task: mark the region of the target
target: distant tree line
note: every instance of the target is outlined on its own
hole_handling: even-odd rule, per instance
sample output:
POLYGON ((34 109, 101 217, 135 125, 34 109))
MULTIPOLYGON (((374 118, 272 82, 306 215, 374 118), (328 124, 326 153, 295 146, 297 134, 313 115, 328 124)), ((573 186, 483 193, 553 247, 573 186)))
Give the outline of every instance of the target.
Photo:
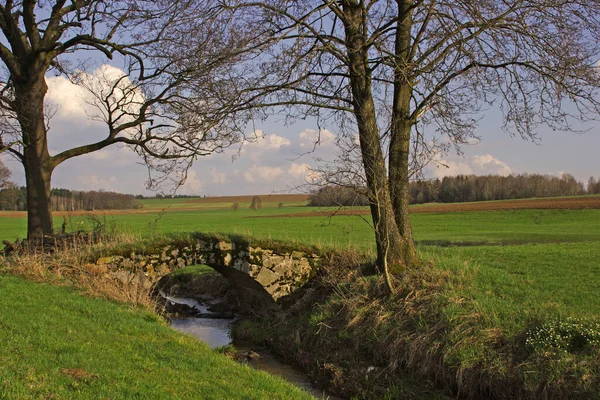
POLYGON ((600 194, 600 178, 596 180, 593 176, 589 178, 587 185, 587 193, 590 194, 600 194))
MULTIPOLYGON (((136 200, 135 195, 124 194, 106 191, 74 191, 66 189, 51 189, 51 204, 54 211, 106 210, 115 209, 126 209, 141 208, 142 204, 136 200)), ((27 210, 27 200, 25 187, 18 187, 15 185, 10 185, 0 189, 0 210, 24 211, 27 210)))
POLYGON ((367 196, 355 188, 329 185, 321 187, 310 195, 308 205, 311 206, 323 207, 328 206, 364 206, 369 204, 367 196))
MULTIPOLYGON (((411 204, 418 204, 436 202, 444 203, 501 200, 541 197, 550 197, 569 196, 589 194, 600 194, 600 179, 590 177, 587 183, 587 189, 571 175, 566 173, 559 177, 550 175, 532 174, 524 174, 504 176, 494 175, 479 176, 471 175, 465 175, 451 176, 433 180, 411 182, 409 187, 411 200, 411 204)), ((353 188, 334 186, 323 186, 312 193, 309 198, 309 206, 351 206, 368 205, 368 199, 361 191, 353 188)))
POLYGON ((524 174, 504 176, 494 175, 479 176, 471 175, 460 175, 436 180, 411 182, 410 191, 412 202, 416 204, 435 202, 447 203, 498 200, 518 199, 540 197, 551 197, 581 195, 586 194, 583 183, 579 182, 571 175, 566 173, 559 177, 550 175, 532 174, 524 174))

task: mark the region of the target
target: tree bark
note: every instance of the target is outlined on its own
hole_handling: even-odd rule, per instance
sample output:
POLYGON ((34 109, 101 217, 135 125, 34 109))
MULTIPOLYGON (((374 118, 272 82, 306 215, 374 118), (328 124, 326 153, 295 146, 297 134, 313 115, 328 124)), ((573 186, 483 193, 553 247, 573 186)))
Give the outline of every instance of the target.
POLYGON ((374 226, 378 257, 377 263, 382 273, 399 273, 404 271, 405 265, 402 255, 403 239, 399 232, 395 219, 389 191, 386 168, 376 118, 375 108, 372 93, 372 82, 371 73, 368 63, 367 47, 365 41, 366 35, 363 31, 362 10, 361 6, 347 1, 344 5, 344 11, 347 16, 345 21, 346 43, 350 68, 350 81, 359 136, 360 146, 371 205, 370 207, 374 226))
POLYGON ((391 136, 389 148, 389 178, 390 194, 396 222, 399 232, 403 239, 401 252, 405 263, 409 266, 419 262, 414 246, 409 209, 410 196, 409 187, 409 159, 412 125, 410 105, 411 99, 412 83, 407 73, 410 69, 411 59, 411 34, 413 2, 408 0, 398 2, 398 27, 396 31, 395 44, 394 92, 391 127, 391 136))
POLYGON ((50 195, 51 179, 54 164, 48 150, 44 110, 44 98, 47 91, 47 86, 45 82, 45 73, 39 72, 25 82, 15 82, 15 95, 16 109, 22 132, 24 145, 23 162, 26 178, 27 197, 28 239, 33 240, 40 240, 45 236, 53 234, 53 228, 50 195))

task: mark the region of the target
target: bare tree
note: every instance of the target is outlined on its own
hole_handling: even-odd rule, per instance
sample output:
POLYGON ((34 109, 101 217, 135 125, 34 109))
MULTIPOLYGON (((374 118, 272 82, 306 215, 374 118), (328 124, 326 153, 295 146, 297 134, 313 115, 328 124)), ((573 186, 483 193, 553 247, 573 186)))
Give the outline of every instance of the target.
MULTIPOLYGON (((590 194, 597 194, 597 192, 596 192, 598 184, 596 180, 592 175, 588 180, 587 185, 587 193, 590 194)), ((0 180, 1 182, 1 177, 0 180)))
POLYGON ((239 129, 235 123, 224 121, 225 114, 215 110, 225 101, 221 87, 226 87, 228 64, 238 60, 247 41, 246 31, 236 24, 229 13, 216 9, 217 0, 198 1, 134 0, 113 1, 93 0, 69 0, 21 1, 5 0, 0 3, 0 27, 2 34, 0 57, 5 67, 0 80, 0 151, 10 153, 23 164, 26 178, 28 213, 28 238, 37 238, 53 233, 50 197, 51 175, 56 166, 69 159, 119 143, 132 147, 158 175, 151 173, 149 184, 158 184, 167 176, 178 172, 184 180, 187 169, 196 157, 219 151, 237 140, 239 129), (88 100, 97 110, 90 117, 106 122, 107 134, 103 140, 75 147, 51 156, 48 149, 48 118, 52 113, 44 103, 48 88, 45 78, 50 69, 91 90, 88 100), (107 59, 122 63, 123 73, 95 76, 86 70, 92 66, 88 63, 74 64, 74 60, 92 50, 107 59))
POLYGON ((258 196, 254 196, 251 201, 250 209, 257 211, 261 208, 262 208, 262 201, 260 197, 258 196))
POLYGON ((408 207, 411 164, 425 157, 438 137, 445 136, 448 145, 459 145, 475 138, 478 119, 488 106, 499 105, 504 114, 505 128, 509 133, 536 140, 539 125, 566 130, 576 130, 576 122, 589 121, 598 115, 600 78, 595 64, 598 59, 600 36, 600 1, 524 0, 395 0, 249 1, 237 0, 228 4, 247 18, 252 18, 268 39, 257 67, 249 69, 239 92, 238 111, 258 110, 266 115, 274 109, 284 111, 288 117, 316 117, 319 122, 329 118, 339 124, 340 132, 350 136, 357 133, 364 177, 370 200, 380 265, 384 265, 384 256, 393 273, 418 261, 413 244, 408 207))
POLYGON ((0 189, 3 189, 12 185, 11 181, 10 183, 11 171, 5 165, 2 161, 1 159, 0 161, 0 189))

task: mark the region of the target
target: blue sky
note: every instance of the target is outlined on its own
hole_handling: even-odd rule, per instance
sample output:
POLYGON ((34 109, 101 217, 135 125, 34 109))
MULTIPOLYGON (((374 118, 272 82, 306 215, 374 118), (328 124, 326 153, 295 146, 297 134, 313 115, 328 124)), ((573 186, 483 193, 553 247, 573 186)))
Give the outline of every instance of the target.
MULTIPOLYGON (((222 153, 200 158, 191 169, 186 184, 177 191, 181 194, 219 195, 264 194, 289 191, 305 182, 311 173, 310 168, 317 165, 315 159, 332 160, 336 149, 334 142, 336 130, 333 122, 321 132, 321 143, 312 153, 304 154, 312 148, 317 136, 317 127, 314 121, 303 121, 287 126, 274 117, 257 125, 259 136, 256 142, 234 147, 222 153)), ((538 173, 558 175, 564 172, 572 173, 578 180, 586 182, 590 174, 600 178, 600 163, 598 156, 600 145, 600 123, 588 125, 587 133, 556 132, 546 128, 539 129, 539 142, 525 141, 518 137, 512 137, 501 129, 502 120, 499 111, 492 108, 482 114, 477 133, 481 138, 480 143, 462 146, 463 157, 451 152, 440 157, 440 162, 448 167, 430 167, 424 172, 427 178, 469 173, 480 174, 538 173)), ((80 190, 104 189, 137 194, 152 194, 145 189, 146 170, 134 152, 125 147, 109 147, 101 151, 69 160, 59 166, 54 172, 52 186, 80 190)), ((90 112, 79 89, 61 77, 48 77, 48 102, 59 106, 50 124, 49 143, 52 154, 75 145, 87 143, 103 138, 106 127, 101 123, 89 119, 90 112)), ((13 173, 12 180, 19 184, 24 184, 24 171, 17 162, 4 155, 3 160, 13 173)))

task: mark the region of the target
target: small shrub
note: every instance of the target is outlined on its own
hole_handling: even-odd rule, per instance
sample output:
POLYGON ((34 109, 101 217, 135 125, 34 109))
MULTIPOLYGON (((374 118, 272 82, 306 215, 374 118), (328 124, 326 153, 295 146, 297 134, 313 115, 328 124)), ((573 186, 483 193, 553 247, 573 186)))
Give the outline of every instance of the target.
POLYGON ((240 202, 237 201, 233 202, 233 203, 231 207, 234 211, 237 211, 239 208, 239 203, 240 202))
POLYGON ((251 206, 250 204, 250 209, 257 211, 258 210, 262 207, 262 201, 260 197, 258 196, 254 196, 252 199, 251 206))
POLYGON ((283 203, 281 202, 279 203, 278 204, 278 209, 282 209, 283 207, 283 203))

